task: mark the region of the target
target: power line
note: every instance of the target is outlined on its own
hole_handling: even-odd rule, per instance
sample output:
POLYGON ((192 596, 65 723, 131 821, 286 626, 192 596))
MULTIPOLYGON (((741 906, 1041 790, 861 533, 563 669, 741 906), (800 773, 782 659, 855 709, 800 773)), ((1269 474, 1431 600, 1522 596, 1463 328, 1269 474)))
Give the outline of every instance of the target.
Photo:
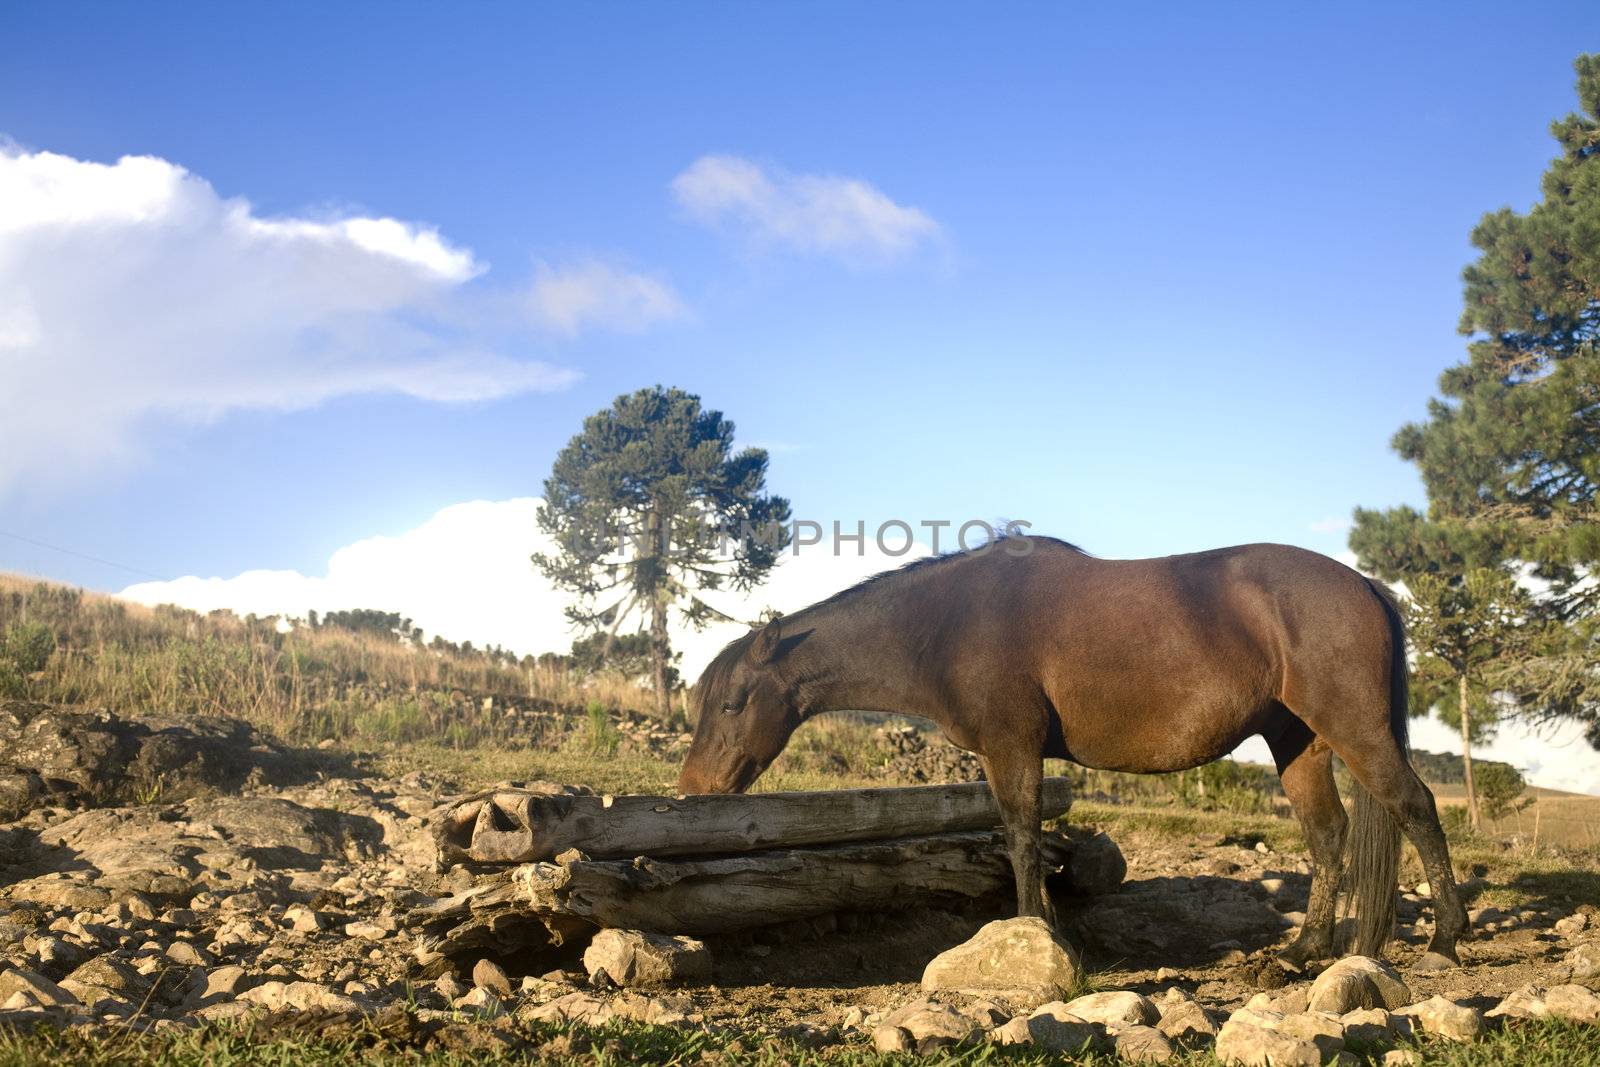
POLYGON ((134 567, 108 560, 92 555, 6 531, 0 529, 0 535, 22 543, 56 552, 145 577, 161 581, 171 580, 165 576, 134 567))

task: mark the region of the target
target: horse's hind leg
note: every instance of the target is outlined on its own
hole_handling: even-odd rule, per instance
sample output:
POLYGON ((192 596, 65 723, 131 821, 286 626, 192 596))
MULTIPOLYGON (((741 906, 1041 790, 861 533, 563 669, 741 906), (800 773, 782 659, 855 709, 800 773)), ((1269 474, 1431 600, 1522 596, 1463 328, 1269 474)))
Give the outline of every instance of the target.
POLYGON ((1306 916, 1298 938, 1277 955, 1286 968, 1299 972, 1308 962, 1332 955, 1336 899, 1342 872, 1347 819, 1333 778, 1331 749, 1300 720, 1285 712, 1282 730, 1267 739, 1285 791, 1299 819, 1312 861, 1312 879, 1306 916))
POLYGON ((1415 845, 1431 887, 1435 928, 1426 953, 1412 968, 1420 970, 1434 970, 1460 963, 1455 947, 1458 939, 1469 934, 1470 925, 1457 888, 1446 842, 1432 793, 1413 770, 1398 744, 1386 738, 1363 738, 1359 744, 1341 746, 1338 752, 1351 772, 1396 823, 1404 835, 1415 845))

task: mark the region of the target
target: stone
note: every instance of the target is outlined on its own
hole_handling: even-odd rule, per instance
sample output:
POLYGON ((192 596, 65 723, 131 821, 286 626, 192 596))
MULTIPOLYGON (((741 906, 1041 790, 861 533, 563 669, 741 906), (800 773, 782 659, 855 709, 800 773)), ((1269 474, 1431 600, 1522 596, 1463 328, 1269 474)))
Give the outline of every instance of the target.
POLYGON ((925 968, 920 985, 928 991, 1014 994, 1037 1002, 1059 999, 1078 985, 1082 973, 1076 952, 1039 917, 1020 917, 987 923, 971 939, 936 956, 925 968))
POLYGON ((208 972, 204 997, 208 1000, 215 997, 234 997, 248 987, 249 978, 244 968, 237 965, 227 965, 208 972))
POLYGON ((1549 1015, 1559 1019, 1575 1022, 1600 1023, 1600 996, 1580 985, 1565 984, 1547 989, 1544 998, 1544 1003, 1549 1015))
POLYGON ((479 989, 484 989, 498 996, 510 996, 512 992, 512 984, 505 970, 497 963, 488 959, 480 959, 474 967, 472 976, 474 986, 479 989))
POLYGON ((469 988, 453 974, 448 973, 439 977, 434 984, 435 989, 447 1002, 451 1002, 465 995, 469 988))
POLYGON ((1154 1063, 1167 1061, 1175 1055, 1174 1047, 1161 1031, 1151 1026, 1135 1025, 1117 1030, 1114 1045, 1116 1056, 1123 1061, 1135 1063, 1154 1063))
POLYGON ((48 978, 29 970, 14 968, 0 973, 0 1002, 4 1002, 19 994, 25 994, 36 1004, 45 1007, 76 1004, 76 998, 48 978))
POLYGON ((1069 882, 1074 893, 1086 895, 1105 895, 1113 893, 1120 887, 1126 875, 1127 863, 1117 844, 1105 833, 1096 834, 1073 844, 1067 867, 1069 882))
POLYGON ((695 1014, 692 1000, 685 996, 655 995, 646 995, 630 992, 623 992, 615 998, 609 1006, 613 1017, 658 1026, 676 1026, 704 1020, 702 1016, 695 1014))
POLYGON ((596 1026, 610 1016, 610 1011, 606 1002, 591 994, 579 991, 567 994, 543 1005, 538 1005, 519 1011, 518 1018, 526 1021, 564 1023, 583 1023, 596 1026))
POLYGON ((1478 1039, 1484 1031, 1483 1017, 1473 1008, 1450 1001, 1441 996, 1436 995, 1425 1001, 1399 1009, 1395 1014, 1414 1018, 1425 1032, 1468 1044, 1478 1039))
POLYGON ((267 981, 242 993, 238 999, 276 1011, 290 1009, 302 1011, 317 1010, 343 1014, 361 1013, 366 1009, 360 1001, 327 987, 304 981, 267 981))
POLYGON ((626 930, 606 929, 597 933, 583 955, 584 968, 592 978, 603 970, 616 984, 624 986, 647 986, 710 980, 712 966, 711 954, 705 943, 691 938, 626 930))
POLYGON ((349 937, 361 940, 376 941, 382 940, 394 932, 394 926, 386 923, 362 920, 356 920, 345 925, 345 932, 349 937))
MULTIPOLYGON (((913 1002, 887 1015, 874 1030, 874 1042, 877 1046, 880 1032, 891 1029, 902 1031, 910 1038, 909 1047, 920 1052, 961 1043, 973 1037, 980 1029, 976 1021, 969 1016, 949 1006, 924 999, 913 1002)), ((886 1034, 883 1040, 893 1043, 899 1039, 886 1034)))
POLYGON ((1555 933, 1560 936, 1569 938, 1581 932, 1588 926, 1589 918, 1587 913, 1579 912, 1558 920, 1553 927, 1555 933))
POLYGON ((323 927, 323 922, 321 916, 310 908, 302 905, 294 905, 286 909, 283 918, 288 928, 297 933, 305 934, 319 932, 323 927))
POLYGON ((1581 981, 1600 976, 1600 941, 1590 941, 1579 945, 1566 955, 1565 963, 1571 968, 1571 976, 1574 980, 1581 981))
POLYGON ((1239 1064, 1245 1067, 1322 1067, 1323 1052, 1311 1041, 1262 1027, 1240 1018, 1237 1013, 1222 1026, 1216 1040, 1214 1054, 1225 1064, 1239 1064))
POLYGON ((1057 1001, 1042 1005, 1027 1016, 1019 1016, 992 1031, 990 1037, 993 1042, 1005 1045, 1033 1045, 1048 1051, 1073 1054, 1102 1047, 1105 1040, 1104 1027, 1069 1014, 1063 1002, 1057 1001))
POLYGON ((1155 1005, 1149 998, 1133 991, 1109 991, 1084 995, 1066 1003, 1064 1009, 1066 1013, 1090 1022, 1097 1022, 1109 1028, 1139 1025, 1152 1026, 1160 1020, 1160 1014, 1155 1005))
POLYGON ((455 1001, 454 1005, 457 1009, 473 1011, 482 1016, 492 1018, 504 1014, 504 1005, 498 996, 488 988, 477 986, 455 1001))
POLYGON ((872 1037, 873 1045, 876 1050, 883 1053, 907 1053, 916 1051, 915 1043, 908 1032, 901 1028, 893 1026, 881 1025, 873 1030, 872 1037))
POLYGON ((1339 1017, 1327 1012, 1308 1011, 1302 1013, 1286 1014, 1278 1027, 1278 1032, 1308 1041, 1317 1046, 1325 1061, 1333 1058, 1344 1049, 1346 1031, 1339 1017))
POLYGON ((1366 1044, 1374 1044, 1386 1042, 1398 1037, 1409 1036, 1412 1028, 1408 1019, 1398 1020, 1385 1009, 1377 1008, 1354 1009, 1340 1017, 1346 1040, 1366 1044))
POLYGON ((1308 1008, 1340 1015, 1358 1008, 1379 1007, 1392 1011, 1410 1003, 1412 998, 1410 989, 1393 968, 1384 962, 1363 956, 1349 956, 1338 961, 1316 978, 1310 990, 1308 1008))
POLYGON ((1384 1053, 1381 1061, 1382 1067, 1413 1067, 1423 1062, 1420 1053, 1413 1049, 1391 1049, 1384 1053))
POLYGON ((1191 1000, 1174 1004, 1163 1011, 1157 1027, 1170 1040, 1186 1044, 1195 1044, 1214 1037, 1218 1031, 1216 1020, 1209 1011, 1199 1004, 1191 1000))
POLYGON ((203 952, 196 946, 189 942, 180 940, 172 943, 166 948, 164 953, 168 960, 177 964, 191 966, 207 966, 211 961, 209 955, 203 952))
POLYGON ((97 988, 122 999, 141 1000, 150 989, 150 980, 124 961, 108 955, 103 955, 94 958, 75 969, 63 981, 69 981, 81 986, 97 988))
POLYGON ((1544 991, 1536 986, 1529 984, 1521 987, 1502 999, 1500 1003, 1485 1013, 1488 1019, 1538 1019, 1547 1017, 1549 1012, 1544 1000, 1544 991))

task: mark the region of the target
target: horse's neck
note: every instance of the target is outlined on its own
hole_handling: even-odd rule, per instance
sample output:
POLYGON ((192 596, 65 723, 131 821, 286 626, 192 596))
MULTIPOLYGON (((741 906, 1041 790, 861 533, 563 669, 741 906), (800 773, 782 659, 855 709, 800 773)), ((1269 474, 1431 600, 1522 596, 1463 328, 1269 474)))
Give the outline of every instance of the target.
POLYGON ((802 642, 794 652, 805 681, 805 714, 850 710, 913 714, 938 721, 943 709, 933 706, 927 667, 929 656, 937 658, 937 650, 925 647, 909 622, 898 618, 896 611, 883 611, 880 604, 846 602, 819 610, 813 617, 795 620, 799 629, 812 628, 812 638, 802 642))

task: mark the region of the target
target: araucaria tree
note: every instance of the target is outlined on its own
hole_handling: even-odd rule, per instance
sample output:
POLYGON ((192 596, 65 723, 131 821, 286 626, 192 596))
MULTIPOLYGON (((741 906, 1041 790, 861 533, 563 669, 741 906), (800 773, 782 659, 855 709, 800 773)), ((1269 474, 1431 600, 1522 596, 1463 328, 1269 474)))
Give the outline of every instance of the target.
POLYGON ((733 451, 734 424, 719 412, 702 409, 700 398, 675 388, 656 386, 619 397, 611 407, 587 418, 582 429, 559 454, 545 486, 538 526, 555 542, 551 551, 533 556, 535 564, 555 585, 578 594, 569 616, 585 633, 615 635, 632 619, 649 635, 652 675, 659 713, 669 712, 669 613, 674 607, 695 626, 726 616, 701 596, 719 589, 747 590, 764 581, 789 542, 789 501, 764 491, 769 456, 759 447, 733 451))
POLYGON ((1590 742, 1600 748, 1600 587, 1595 574, 1600 554, 1600 314, 1600 55, 1577 60, 1579 111, 1551 127, 1562 151, 1543 176, 1542 197, 1526 214, 1504 209, 1485 215, 1471 235, 1479 256, 1464 272, 1465 306, 1459 329, 1470 338, 1467 360, 1445 371, 1425 421, 1403 427, 1393 441, 1397 452, 1418 465, 1429 496, 1426 515, 1405 507, 1381 511, 1357 510, 1351 542, 1362 567, 1411 586, 1423 574, 1457 587, 1482 568, 1536 580, 1518 628, 1519 650, 1500 678, 1503 696, 1536 717, 1573 717, 1585 724, 1590 742))

